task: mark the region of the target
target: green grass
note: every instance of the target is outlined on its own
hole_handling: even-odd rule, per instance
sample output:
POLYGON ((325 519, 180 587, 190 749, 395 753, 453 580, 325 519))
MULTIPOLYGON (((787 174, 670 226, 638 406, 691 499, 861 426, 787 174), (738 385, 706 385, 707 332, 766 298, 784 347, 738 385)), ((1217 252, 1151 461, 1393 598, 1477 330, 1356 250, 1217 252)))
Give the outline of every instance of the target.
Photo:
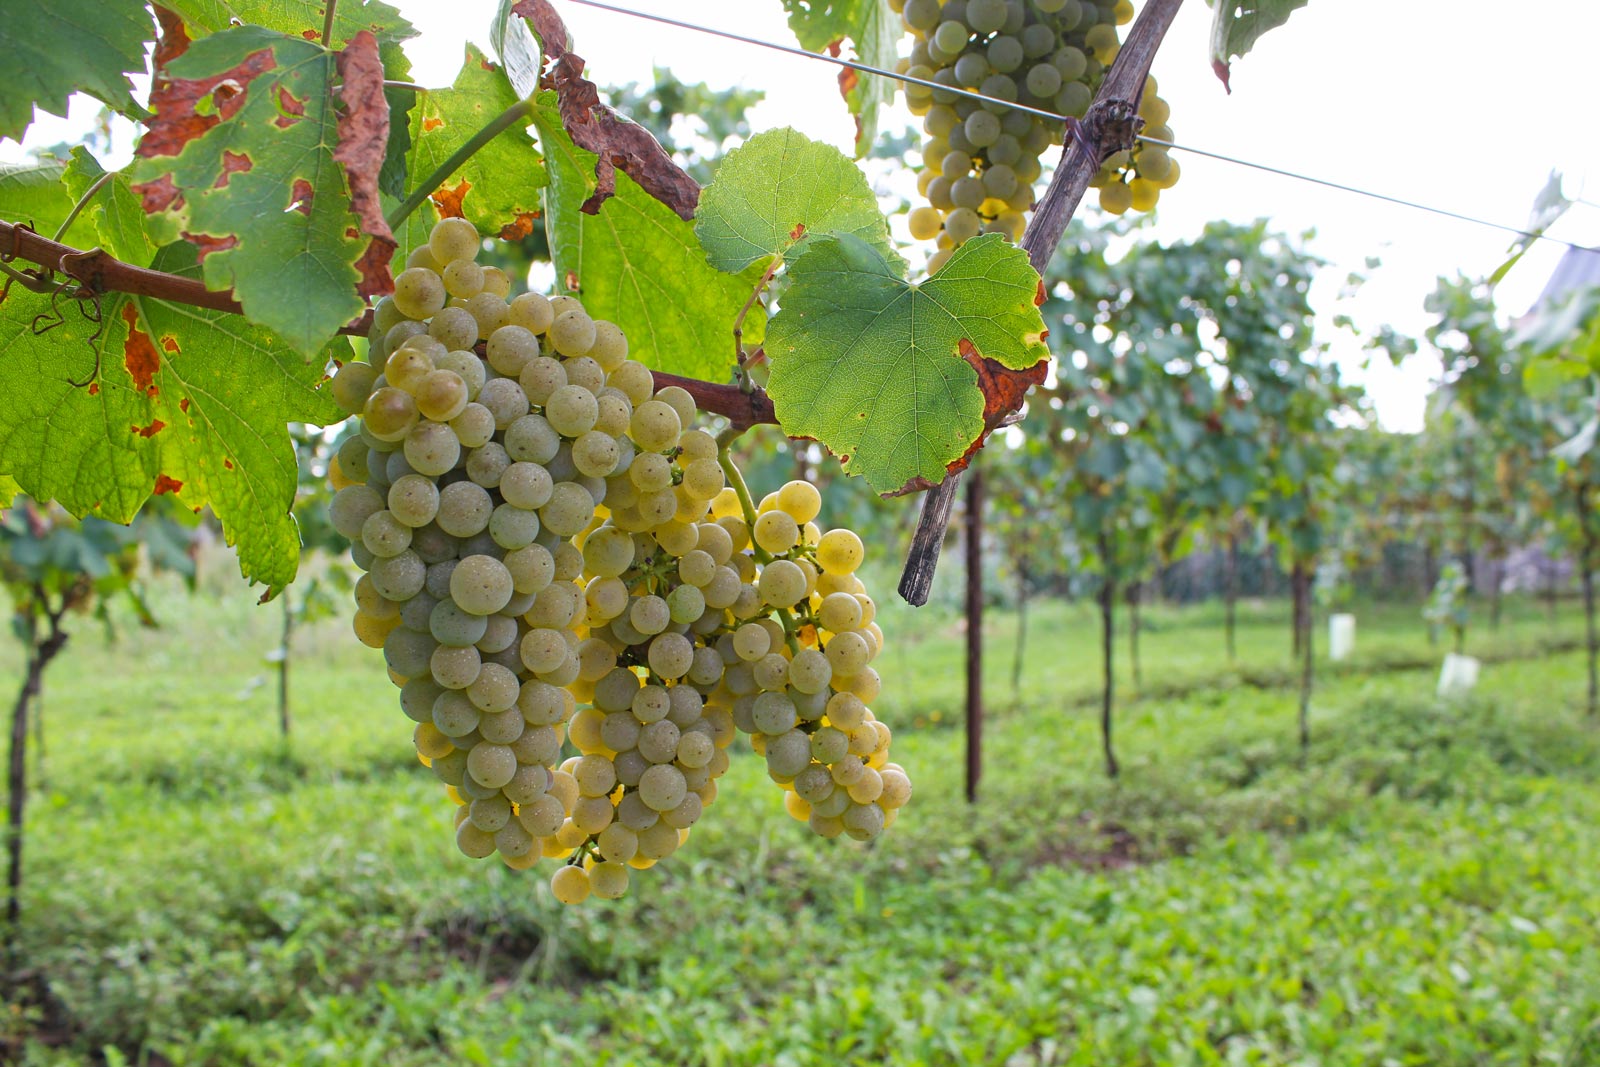
MULTIPOLYGON (((333 623, 301 634, 293 746, 279 743, 270 666, 279 615, 236 590, 221 599, 160 598, 166 630, 127 632, 113 645, 85 627, 47 681, 45 789, 34 794, 28 827, 22 987, 0 1017, 0 1061, 210 1064, 1124 1064, 1600 1064, 1600 731, 1582 720, 1583 670, 1577 619, 1518 604, 1499 634, 1475 629, 1468 650, 1494 659, 1474 700, 1444 705, 1431 697, 1437 659, 1412 607, 1360 609, 1360 650, 1353 665, 1323 666, 1308 761, 1297 759, 1285 605, 1245 605, 1237 666, 1223 663, 1219 610, 1147 608, 1141 691, 1123 675, 1118 723, 1123 780, 1104 781, 1095 723, 1099 646, 1090 605, 1049 603, 1032 612, 1021 689, 1010 685, 1016 616, 997 612, 986 629, 989 718, 983 802, 961 802, 961 620, 946 609, 914 614, 885 600, 884 716, 918 793, 902 819, 875 847, 817 840, 787 817, 755 758, 738 757, 691 842, 614 904, 560 909, 541 878, 463 859, 450 844, 448 804, 409 752, 409 730, 375 657, 333 623)), ((15 685, 18 650, 0 654, 0 685, 15 685)))

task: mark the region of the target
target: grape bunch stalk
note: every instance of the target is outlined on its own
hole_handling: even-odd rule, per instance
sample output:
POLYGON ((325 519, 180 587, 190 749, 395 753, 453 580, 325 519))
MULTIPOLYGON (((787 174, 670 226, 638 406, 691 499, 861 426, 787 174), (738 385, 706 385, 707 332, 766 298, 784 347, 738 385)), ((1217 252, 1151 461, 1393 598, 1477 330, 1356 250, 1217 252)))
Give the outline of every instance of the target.
MULTIPOLYGON (((912 209, 908 221, 913 239, 937 241, 929 272, 940 268, 962 243, 981 233, 995 232, 1018 241, 1033 205, 1044 153, 1063 139, 1064 125, 1009 106, 1008 101, 1074 118, 1083 118, 1120 46, 1117 27, 1132 20, 1132 0, 1098 4, 1087 0, 892 0, 913 40, 911 55, 900 64, 903 73, 950 88, 905 84, 908 106, 923 119, 925 134, 918 188, 929 203, 912 209), (948 90, 969 89, 992 99, 980 101, 948 90)), ((1179 171, 1163 147, 1142 144, 1109 159, 1095 178, 1102 207, 1115 214, 1153 208, 1161 190, 1176 183, 1179 171)), ((1169 108, 1149 78, 1138 105, 1147 137, 1170 141, 1169 108)))
POLYGON ((622 896, 632 875, 674 853, 712 802, 741 728, 790 796, 786 807, 824 836, 871 839, 890 824, 911 795, 910 779, 888 757, 890 732, 868 709, 880 686, 871 664, 883 646, 874 603, 855 574, 865 552, 856 534, 816 527, 822 498, 809 483, 790 483, 755 507, 724 441, 697 427, 695 401, 681 387, 660 388, 613 323, 593 319, 573 296, 508 295, 505 275, 475 262, 481 240, 470 222, 441 220, 375 309, 368 361, 341 366, 332 383, 335 399, 360 421, 331 464, 330 518, 364 573, 355 586, 354 634, 384 655, 420 759, 444 784, 455 809, 455 843, 464 854, 527 870, 544 857, 561 861, 549 885, 561 903, 622 896))

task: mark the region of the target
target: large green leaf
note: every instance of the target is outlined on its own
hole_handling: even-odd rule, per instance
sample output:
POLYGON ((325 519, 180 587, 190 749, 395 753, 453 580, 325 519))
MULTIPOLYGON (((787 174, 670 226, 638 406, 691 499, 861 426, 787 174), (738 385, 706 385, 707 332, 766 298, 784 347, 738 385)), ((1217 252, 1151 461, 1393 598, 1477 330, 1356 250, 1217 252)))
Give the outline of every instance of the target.
MULTIPOLYGON (((362 291, 380 291, 388 284, 386 244, 375 273, 368 250, 389 238, 386 226, 358 217, 352 210, 353 187, 341 162, 341 115, 333 105, 336 80, 348 101, 356 77, 337 71, 337 56, 314 41, 245 25, 202 38, 164 69, 167 76, 152 98, 158 113, 140 146, 132 177, 148 211, 161 215, 160 238, 181 233, 201 248, 204 281, 211 289, 232 289, 250 321, 267 326, 306 356, 317 354, 342 326, 365 311, 362 291)), ((382 159, 383 144, 375 144, 375 159, 355 161, 348 175, 371 184, 371 203, 376 207, 376 174, 382 159)), ((367 117, 372 125, 386 120, 386 108, 367 117)), ((381 82, 381 67, 366 75, 381 82)), ((381 90, 372 95, 375 105, 382 105, 381 90)))
POLYGON ((1226 88, 1229 84, 1230 59, 1245 55, 1265 33, 1284 24, 1295 10, 1305 6, 1310 0, 1208 0, 1214 8, 1210 50, 1213 69, 1226 88))
MULTIPOLYGON (((449 205, 448 214, 460 213, 483 233, 514 238, 526 234, 541 210, 541 191, 548 182, 545 166, 525 130, 514 128, 499 134, 441 184, 435 196, 449 205)), ((424 93, 410 111, 410 145, 406 167, 411 184, 424 180, 485 125, 520 99, 501 66, 491 63, 476 47, 468 44, 464 63, 451 88, 424 93)))
POLYGON ((152 38, 154 26, 145 4, 139 0, 28 0, 6 4, 0 14, 0 55, 5 56, 5 73, 0 79, 0 135, 19 140, 31 122, 35 105, 65 118, 68 98, 76 90, 89 93, 122 113, 139 116, 145 113, 132 96, 128 73, 146 70, 145 45, 152 38))
MULTIPOLYGON (((320 40, 325 21, 326 0, 163 0, 162 6, 178 14, 194 36, 219 33, 237 25, 254 25, 310 40, 320 40)), ((330 44, 337 49, 363 30, 371 33, 380 45, 395 44, 418 35, 417 31, 394 7, 379 0, 339 0, 330 44)))
MULTIPOLYGON (((733 276, 709 266, 691 225, 618 169, 615 195, 605 200, 593 216, 578 209, 596 191, 595 155, 576 146, 562 126, 554 92, 541 91, 535 115, 550 177, 545 220, 559 285, 580 295, 587 310, 622 327, 629 339, 632 356, 655 369, 716 382, 728 380, 735 366, 732 326, 762 275, 758 267, 733 276)), ((759 340, 765 322, 756 314, 745 324, 744 339, 751 344, 759 340)))
MULTIPOLYGON (((74 201, 65 180, 66 168, 61 162, 51 160, 39 164, 19 165, 0 164, 0 219, 10 222, 27 224, 46 237, 53 237, 61 222, 67 218, 74 201)), ((81 213, 59 240, 75 248, 89 248, 98 242, 95 226, 90 219, 81 213)))
MULTIPOLYGON (((230 314, 118 294, 103 299, 99 323, 74 304, 14 287, 0 309, 0 342, 8 356, 0 365, 0 469, 36 499, 57 501, 71 513, 128 522, 152 494, 172 493, 188 507, 210 506, 239 552, 242 573, 277 590, 295 577, 299 539, 290 515, 297 479, 295 456, 285 427, 288 422, 330 423, 343 416, 319 385, 325 362, 305 362, 269 331, 230 314)), ((181 244, 162 251, 153 264, 157 269, 196 275, 193 250, 181 244)), ((322 354, 329 358, 350 359, 348 344, 340 339, 322 354)))
MULTIPOLYGON (((99 246, 114 257, 139 266, 147 266, 156 254, 156 248, 146 231, 146 216, 138 196, 132 192, 127 175, 119 173, 109 177, 82 210, 94 227, 99 246)), ((75 147, 63 176, 64 186, 74 200, 81 199, 106 173, 87 148, 75 147)))
POLYGON ((890 492, 920 478, 936 484, 982 433, 985 400, 972 359, 988 358, 1015 370, 1030 367, 1049 355, 1042 339, 1044 324, 1035 302, 1039 281, 1024 252, 989 234, 964 244, 937 274, 918 286, 907 283, 875 248, 848 234, 815 237, 788 266, 789 286, 770 325, 766 348, 772 367, 768 389, 780 424, 789 436, 817 438, 880 492, 890 492))
MULTIPOLYGON (((803 49, 821 53, 848 39, 859 62, 882 69, 894 70, 898 57, 897 46, 904 32, 900 19, 885 0, 782 0, 791 29, 803 49)), ((865 156, 876 137, 879 110, 891 103, 897 84, 891 79, 844 69, 839 81, 848 106, 857 120, 856 155, 865 156)))
POLYGON ((860 170, 834 147, 814 142, 790 127, 761 132, 727 155, 718 168, 714 181, 703 190, 696 212, 695 231, 710 263, 721 271, 738 272, 758 262, 765 266, 775 257, 781 259, 809 234, 851 233, 871 245, 902 274, 905 265, 890 242, 888 229, 874 194, 860 170))

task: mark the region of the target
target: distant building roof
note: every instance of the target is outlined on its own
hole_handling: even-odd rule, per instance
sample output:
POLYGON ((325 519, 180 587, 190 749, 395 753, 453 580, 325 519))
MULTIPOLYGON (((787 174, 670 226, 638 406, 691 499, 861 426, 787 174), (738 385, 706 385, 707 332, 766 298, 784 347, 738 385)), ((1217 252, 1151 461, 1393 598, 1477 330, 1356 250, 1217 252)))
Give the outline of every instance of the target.
POLYGON ((1600 250, 1571 248, 1569 247, 1550 276, 1538 298, 1529 309, 1530 313, 1538 308, 1555 303, 1572 291, 1600 285, 1600 250))

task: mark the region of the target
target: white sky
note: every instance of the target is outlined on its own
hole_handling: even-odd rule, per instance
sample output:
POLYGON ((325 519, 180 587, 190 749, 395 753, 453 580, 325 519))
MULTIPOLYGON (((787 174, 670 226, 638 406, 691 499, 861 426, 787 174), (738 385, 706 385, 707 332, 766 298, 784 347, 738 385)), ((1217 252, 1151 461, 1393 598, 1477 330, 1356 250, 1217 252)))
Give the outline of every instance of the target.
MULTIPOLYGON (((1234 67, 1232 97, 1211 74, 1206 54, 1210 12, 1201 0, 1187 0, 1154 66, 1178 142, 1521 227, 1551 168, 1566 174, 1568 195, 1600 197, 1600 138, 1593 137, 1588 117, 1600 94, 1592 52, 1600 36, 1600 5, 1590 0, 1314 0, 1234 67)), ((1417 337, 1429 322, 1421 304, 1439 275, 1485 275, 1502 261, 1509 234, 1178 152, 1183 180, 1163 195, 1151 235, 1166 242, 1192 236, 1212 218, 1247 222, 1266 215, 1281 232, 1317 231, 1310 250, 1331 262, 1312 295, 1323 320, 1330 320, 1346 275, 1374 255, 1384 261, 1357 299, 1339 308, 1365 329, 1384 322, 1417 337)), ((768 99, 750 115, 755 130, 788 124, 848 151, 853 129, 837 90, 835 66, 557 1, 594 80, 603 85, 648 80, 655 65, 670 67, 681 80, 764 89, 768 99)), ((418 82, 443 85, 453 79, 466 35, 485 48, 495 0, 395 1, 423 34, 409 46, 418 82)), ((619 5, 697 22, 768 40, 792 44, 778 0, 615 0, 619 5)), ((1397 372, 1382 365, 1363 376, 1387 427, 1412 430, 1420 425, 1426 389, 1438 365, 1424 356, 1397 372)), ((1500 308, 1510 315, 1525 310, 1558 260, 1562 247, 1542 242, 1500 285, 1500 308)), ((43 116, 27 139, 30 146, 77 139, 96 107, 76 108, 69 122, 43 116)), ((1600 209, 1577 205, 1551 232, 1579 244, 1600 242, 1600 209)), ((1362 359, 1356 344, 1336 340, 1335 353, 1350 366, 1362 359)), ((16 144, 0 141, 0 160, 21 157, 16 144)), ((911 119, 903 112, 886 129, 911 119)))

